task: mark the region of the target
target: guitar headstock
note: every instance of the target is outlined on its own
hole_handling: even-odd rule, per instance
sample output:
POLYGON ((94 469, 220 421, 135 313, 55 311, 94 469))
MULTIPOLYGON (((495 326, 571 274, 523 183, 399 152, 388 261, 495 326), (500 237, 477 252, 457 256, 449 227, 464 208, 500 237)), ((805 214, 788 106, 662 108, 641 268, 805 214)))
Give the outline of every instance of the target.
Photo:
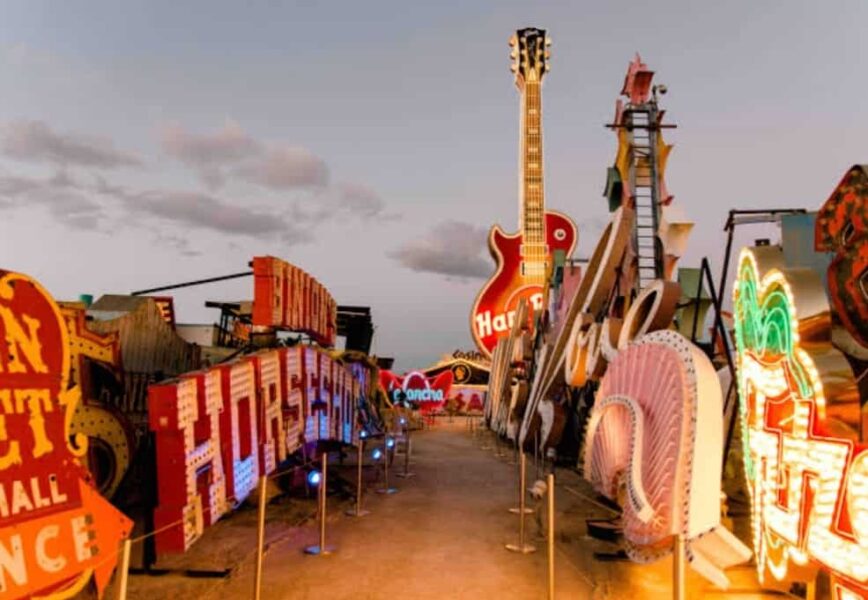
POLYGON ((521 89, 528 82, 539 82, 550 68, 549 61, 550 53, 547 48, 552 42, 546 35, 545 30, 534 28, 525 28, 517 31, 510 39, 509 44, 512 50, 510 55, 512 59, 511 69, 515 74, 516 85, 521 89))

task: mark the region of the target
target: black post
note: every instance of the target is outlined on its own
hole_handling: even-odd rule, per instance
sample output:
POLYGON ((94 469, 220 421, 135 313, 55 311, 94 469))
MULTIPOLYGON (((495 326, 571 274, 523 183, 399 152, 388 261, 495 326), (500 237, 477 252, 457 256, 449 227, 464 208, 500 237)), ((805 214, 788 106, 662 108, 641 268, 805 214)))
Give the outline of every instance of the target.
MULTIPOLYGON (((723 259, 722 269, 720 283, 717 295, 712 292, 712 296, 716 298, 716 308, 718 311, 722 308, 723 295, 727 279, 734 234, 734 211, 730 210, 728 219, 724 230, 728 232, 728 236, 725 253, 723 259)), ((715 328, 712 334, 711 346, 713 352, 716 345, 717 332, 715 328)))

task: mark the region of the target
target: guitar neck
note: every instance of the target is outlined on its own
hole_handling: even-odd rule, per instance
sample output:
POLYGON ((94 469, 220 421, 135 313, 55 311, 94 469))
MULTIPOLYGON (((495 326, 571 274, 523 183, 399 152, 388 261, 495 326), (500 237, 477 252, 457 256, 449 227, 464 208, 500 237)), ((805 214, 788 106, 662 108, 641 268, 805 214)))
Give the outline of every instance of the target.
POLYGON ((544 196, 543 167, 541 85, 539 80, 526 81, 522 95, 521 155, 521 189, 520 200, 521 230, 523 238, 522 250, 527 274, 544 275, 546 256, 546 242, 544 218, 545 211, 544 196))

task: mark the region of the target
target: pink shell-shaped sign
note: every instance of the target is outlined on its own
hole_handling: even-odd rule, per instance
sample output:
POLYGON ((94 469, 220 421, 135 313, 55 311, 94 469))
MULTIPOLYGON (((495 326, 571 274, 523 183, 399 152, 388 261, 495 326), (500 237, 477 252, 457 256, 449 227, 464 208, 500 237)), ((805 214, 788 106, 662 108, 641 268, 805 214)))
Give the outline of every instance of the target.
POLYGON ((653 559, 654 550, 643 557, 642 547, 659 545, 672 535, 683 532, 689 539, 718 525, 722 442, 720 388, 711 363, 699 349, 676 332, 665 330, 648 334, 618 353, 601 382, 586 439, 585 457, 585 475, 599 492, 615 500, 621 482, 626 484, 627 497, 624 508, 624 535, 635 559, 653 559), (698 452, 703 458, 701 469, 694 469, 693 461, 698 452), (697 432, 702 443, 697 444, 697 432))

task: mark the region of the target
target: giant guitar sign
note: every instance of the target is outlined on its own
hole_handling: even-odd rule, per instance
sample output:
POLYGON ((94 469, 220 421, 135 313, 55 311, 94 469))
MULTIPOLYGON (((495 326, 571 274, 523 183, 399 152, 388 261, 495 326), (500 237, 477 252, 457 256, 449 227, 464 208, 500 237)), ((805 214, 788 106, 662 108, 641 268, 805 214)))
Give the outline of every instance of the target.
POLYGON ((577 231, 573 222, 565 215, 544 209, 541 98, 541 81, 548 68, 548 52, 545 48, 548 43, 543 29, 527 28, 518 31, 510 41, 516 84, 521 94, 520 171, 520 232, 508 236, 496 225, 491 229, 488 241, 489 249, 497 265, 496 271, 477 296, 470 316, 472 335, 480 351, 490 357, 498 338, 508 334, 519 302, 527 298, 535 312, 542 311, 544 283, 554 252, 559 250, 570 256, 576 244, 577 231))
POLYGON ((67 327, 55 302, 38 283, 23 275, 0 270, 0 598, 40 597, 56 600, 77 595, 94 577, 98 593, 103 593, 114 568, 119 542, 130 530, 131 522, 107 502, 91 485, 86 471, 79 461, 85 456, 87 438, 80 434, 70 436, 70 425, 81 396, 79 387, 69 386, 70 356, 67 327))

